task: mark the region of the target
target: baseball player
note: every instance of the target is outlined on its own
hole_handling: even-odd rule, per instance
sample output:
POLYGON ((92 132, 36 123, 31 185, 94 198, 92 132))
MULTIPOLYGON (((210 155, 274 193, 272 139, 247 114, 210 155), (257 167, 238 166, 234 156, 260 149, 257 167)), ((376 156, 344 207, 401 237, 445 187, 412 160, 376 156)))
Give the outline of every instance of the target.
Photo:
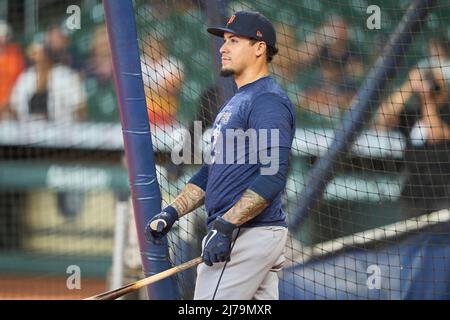
POLYGON ((148 240, 157 244, 178 219, 204 204, 208 215, 207 220, 208 232, 202 243, 203 263, 198 266, 194 299, 278 299, 278 280, 277 271, 281 270, 284 260, 283 253, 288 233, 284 212, 281 207, 281 196, 286 182, 289 154, 295 131, 295 110, 289 98, 270 76, 269 64, 276 52, 276 32, 271 22, 260 13, 241 11, 232 15, 225 27, 207 28, 208 33, 224 38, 220 51, 222 59, 221 76, 233 76, 238 89, 234 96, 221 107, 213 125, 211 158, 189 181, 178 197, 160 213, 150 220, 145 231, 148 240), (252 160, 257 153, 257 162, 252 160), (235 145, 231 140, 241 142, 235 145))

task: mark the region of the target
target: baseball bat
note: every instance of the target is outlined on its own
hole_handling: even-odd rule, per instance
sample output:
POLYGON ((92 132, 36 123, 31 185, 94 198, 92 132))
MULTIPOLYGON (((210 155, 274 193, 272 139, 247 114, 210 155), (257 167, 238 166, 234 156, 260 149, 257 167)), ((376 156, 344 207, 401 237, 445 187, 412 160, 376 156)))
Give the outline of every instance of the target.
POLYGON ((137 281, 116 289, 111 290, 97 295, 86 298, 83 300, 113 300, 118 298, 129 293, 139 289, 145 286, 156 282, 193 267, 199 264, 203 261, 203 257, 198 257, 194 259, 159 273, 137 281))

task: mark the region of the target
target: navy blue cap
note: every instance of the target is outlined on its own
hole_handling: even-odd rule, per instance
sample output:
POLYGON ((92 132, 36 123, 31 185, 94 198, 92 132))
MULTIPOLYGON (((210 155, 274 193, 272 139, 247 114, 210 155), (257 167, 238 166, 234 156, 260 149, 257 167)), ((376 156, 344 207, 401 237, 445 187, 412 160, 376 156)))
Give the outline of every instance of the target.
POLYGON ((269 46, 276 48, 276 31, 272 24, 265 16, 258 12, 240 11, 232 15, 228 21, 225 27, 213 27, 207 28, 208 32, 216 36, 223 37, 225 32, 228 32, 236 35, 243 36, 265 42, 269 46))

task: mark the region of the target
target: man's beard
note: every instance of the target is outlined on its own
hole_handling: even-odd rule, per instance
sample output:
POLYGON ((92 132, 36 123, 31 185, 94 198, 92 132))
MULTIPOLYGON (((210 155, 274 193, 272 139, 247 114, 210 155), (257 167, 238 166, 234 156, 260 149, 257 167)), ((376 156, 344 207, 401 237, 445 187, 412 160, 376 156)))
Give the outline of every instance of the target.
POLYGON ((235 71, 231 69, 221 69, 220 71, 220 75, 223 77, 229 77, 235 75, 235 71))

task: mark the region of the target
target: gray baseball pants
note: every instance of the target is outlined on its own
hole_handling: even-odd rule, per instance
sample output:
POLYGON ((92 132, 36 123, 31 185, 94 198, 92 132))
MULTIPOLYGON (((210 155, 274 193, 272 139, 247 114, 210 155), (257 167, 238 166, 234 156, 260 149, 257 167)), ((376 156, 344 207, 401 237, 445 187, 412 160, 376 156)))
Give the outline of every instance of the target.
MULTIPOLYGON (((241 228, 231 253, 231 259, 226 266, 216 292, 214 300, 278 300, 278 277, 277 272, 282 270, 285 261, 284 252, 288 232, 287 228, 278 226, 266 226, 268 227, 241 228)), ((196 300, 212 300, 217 285, 225 263, 217 263, 210 267, 202 263, 197 268, 197 277, 194 298, 196 300)))

